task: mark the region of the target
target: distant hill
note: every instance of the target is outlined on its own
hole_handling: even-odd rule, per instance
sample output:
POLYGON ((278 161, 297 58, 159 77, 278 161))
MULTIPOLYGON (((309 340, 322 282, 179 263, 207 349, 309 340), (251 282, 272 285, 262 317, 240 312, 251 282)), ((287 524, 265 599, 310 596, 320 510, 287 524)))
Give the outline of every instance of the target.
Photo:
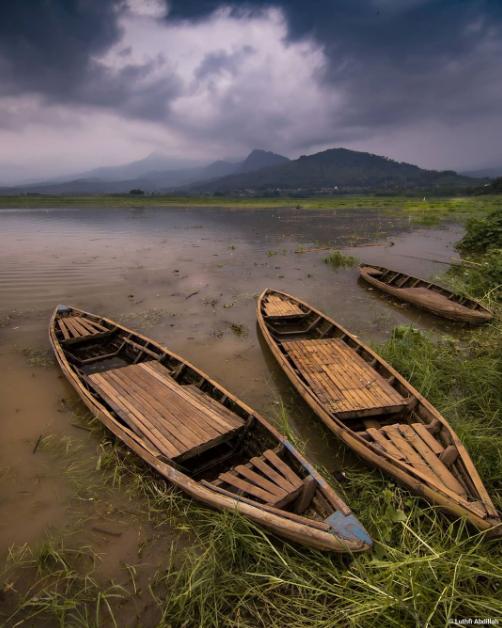
POLYGON ((70 195, 108 194, 125 193, 134 188, 138 188, 148 192, 162 193, 194 183, 199 183, 221 178, 237 172, 250 173, 261 168, 286 162, 287 158, 271 152, 255 149, 244 160, 234 162, 219 160, 206 165, 172 169, 161 168, 168 163, 177 163, 164 156, 154 153, 141 160, 120 166, 97 168, 67 180, 56 179, 52 181, 24 184, 0 188, 0 194, 13 194, 32 193, 70 195))
POLYGON ((283 164, 289 161, 288 158, 272 152, 259 149, 254 149, 242 163, 238 167, 235 172, 238 173, 244 173, 256 171, 265 168, 283 164))
POLYGON ((477 178, 489 178, 493 179, 497 178, 502 177, 502 166, 496 167, 480 169, 471 171, 467 171, 460 173, 466 176, 477 178))
POLYGON ((338 191, 354 192, 371 191, 384 191, 388 192, 415 189, 453 189, 472 186, 474 182, 471 178, 459 175, 453 171, 442 171, 424 170, 417 166, 368 153, 339 148, 335 148, 252 172, 238 173, 205 183, 192 185, 190 189, 197 193, 228 194, 242 193, 247 194, 292 193, 330 193, 338 191))

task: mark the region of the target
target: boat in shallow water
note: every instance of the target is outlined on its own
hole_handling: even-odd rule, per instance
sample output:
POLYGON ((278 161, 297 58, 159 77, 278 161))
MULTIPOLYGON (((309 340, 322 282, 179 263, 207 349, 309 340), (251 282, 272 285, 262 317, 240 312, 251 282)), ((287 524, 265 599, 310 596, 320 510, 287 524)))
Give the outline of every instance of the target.
POLYGON ((357 552, 368 550, 372 544, 371 538, 347 505, 292 444, 261 416, 190 363, 154 341, 111 320, 75 308, 59 305, 50 322, 50 339, 58 362, 66 377, 90 410, 117 437, 167 480, 197 500, 215 508, 233 510, 287 539, 317 549, 341 552, 357 552))
POLYGON ((371 464, 390 474, 398 481, 450 513, 465 517, 481 530, 492 530, 493 535, 501 533, 501 519, 466 449, 448 422, 410 383, 373 351, 335 321, 308 304, 286 293, 268 289, 260 295, 258 302, 258 323, 264 338, 281 367, 299 393, 324 423, 346 444, 371 464))
POLYGON ((472 324, 479 324, 489 321, 492 317, 492 312, 476 301, 455 293, 434 283, 379 266, 362 264, 359 269, 361 278, 374 287, 398 299, 409 303, 422 309, 427 310, 438 316, 452 320, 472 324))

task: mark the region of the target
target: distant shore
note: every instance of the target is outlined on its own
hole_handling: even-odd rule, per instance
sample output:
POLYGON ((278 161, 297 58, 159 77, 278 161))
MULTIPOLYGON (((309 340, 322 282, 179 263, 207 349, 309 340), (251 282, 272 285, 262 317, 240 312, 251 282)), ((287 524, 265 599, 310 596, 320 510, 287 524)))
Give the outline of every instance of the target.
POLYGON ((425 225, 434 224, 445 219, 463 220, 474 215, 482 215, 496 209, 502 209, 502 195, 492 195, 453 197, 437 197, 381 195, 359 195, 315 196, 302 198, 284 197, 194 197, 167 195, 152 196, 112 195, 63 196, 57 195, 17 195, 15 196, 0 196, 0 210, 15 209, 90 208, 125 208, 138 209, 150 207, 163 208, 197 208, 266 209, 344 210, 373 209, 392 213, 409 215, 411 221, 425 225))

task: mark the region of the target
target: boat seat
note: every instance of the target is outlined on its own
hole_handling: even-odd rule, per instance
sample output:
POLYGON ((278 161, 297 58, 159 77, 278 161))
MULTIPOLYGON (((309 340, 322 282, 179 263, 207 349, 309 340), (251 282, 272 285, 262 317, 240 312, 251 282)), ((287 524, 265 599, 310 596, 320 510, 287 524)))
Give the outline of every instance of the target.
POLYGON ((281 341, 281 345, 285 349, 293 364, 306 380, 312 391, 327 410, 342 419, 358 418, 386 413, 397 413, 407 408, 412 399, 403 397, 390 383, 359 355, 339 338, 325 338, 281 341))
POLYGON ((304 486, 304 482, 286 462, 280 458, 274 450, 266 450, 262 456, 251 458, 248 463, 235 466, 232 470, 220 474, 217 479, 212 482, 214 486, 225 489, 229 492, 245 496, 276 507, 281 507, 294 500, 300 493, 304 486))
POLYGON ((391 456, 409 465, 418 471, 430 477, 435 484, 442 484, 459 495, 466 497, 466 490, 448 468, 448 464, 452 464, 458 454, 453 445, 445 448, 422 423, 402 424, 398 423, 381 427, 380 429, 368 428, 366 432, 376 445, 391 456))
POLYGON ((161 455, 178 462, 191 458, 230 439, 246 425, 243 419, 194 386, 188 385, 179 385, 171 376, 167 368, 154 360, 92 374, 87 377, 88 382, 131 429, 147 441, 148 445, 161 455))
POLYGON ((264 302, 265 313, 267 317, 273 317, 296 316, 307 314, 299 307, 299 305, 279 295, 272 294, 265 297, 264 302))
POLYGON ((56 320, 64 340, 89 336, 109 331, 107 328, 93 320, 80 316, 67 316, 56 320))

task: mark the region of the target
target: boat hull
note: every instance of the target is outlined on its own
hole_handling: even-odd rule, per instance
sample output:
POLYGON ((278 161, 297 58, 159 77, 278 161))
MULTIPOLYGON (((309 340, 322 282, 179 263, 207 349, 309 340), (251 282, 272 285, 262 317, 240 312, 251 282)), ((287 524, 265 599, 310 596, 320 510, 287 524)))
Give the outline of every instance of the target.
MULTIPOLYGON (((231 497, 214 491, 188 476, 173 465, 160 459, 127 426, 118 423, 112 414, 93 395, 84 385, 71 366, 56 334, 56 320, 58 313, 57 308, 51 319, 49 332, 51 344, 57 361, 67 380, 93 415, 99 419, 104 426, 159 474, 169 482, 197 501, 211 508, 236 512, 276 534, 290 541, 318 550, 346 553, 366 551, 371 547, 371 540, 361 525, 359 530, 361 538, 344 538, 337 535, 334 529, 328 529, 299 516, 294 521, 278 513, 264 510, 258 504, 246 503, 237 496, 231 497)), ((273 436, 275 440, 285 446, 301 465, 305 467, 321 487, 326 485, 324 480, 280 433, 250 408, 191 364, 158 343, 153 343, 162 351, 178 359, 221 390, 259 420, 273 436)), ((154 342, 150 339, 122 326, 109 319, 98 319, 150 343, 154 342)), ((76 310, 90 316, 94 316, 86 312, 76 310)))
POLYGON ((388 271, 388 269, 377 268, 363 265, 360 269, 360 275, 362 279, 372 286, 397 299, 409 303, 414 306, 432 313, 437 316, 454 321, 475 325, 488 322, 492 318, 492 314, 484 307, 469 299, 464 300, 472 306, 467 307, 449 299, 458 297, 454 293, 438 286, 410 276, 410 279, 415 280, 425 286, 431 286, 435 289, 423 287, 401 288, 392 286, 378 279, 382 271, 388 271))
POLYGON ((372 360, 378 361, 385 368, 387 373, 393 378, 417 400, 423 412, 434 421, 439 421, 442 430, 447 430, 452 443, 457 449, 461 459, 471 476, 484 506, 484 511, 468 500, 460 498, 447 490, 432 486, 421 475, 387 454, 376 450, 358 433, 350 429, 335 413, 327 411, 324 405, 305 383, 278 345, 264 318, 263 298, 271 291, 266 290, 259 296, 257 313, 259 328, 269 348, 280 366, 297 391, 313 411, 334 434, 368 463, 388 473, 399 483, 438 506, 447 513, 465 518, 480 530, 489 530, 495 536, 499 536, 502 532, 500 515, 496 510, 465 448, 445 418, 415 389, 394 369, 384 361, 373 351, 333 320, 303 301, 283 292, 273 291, 295 301, 305 311, 310 311, 331 325, 349 338, 354 347, 363 347, 372 360))

